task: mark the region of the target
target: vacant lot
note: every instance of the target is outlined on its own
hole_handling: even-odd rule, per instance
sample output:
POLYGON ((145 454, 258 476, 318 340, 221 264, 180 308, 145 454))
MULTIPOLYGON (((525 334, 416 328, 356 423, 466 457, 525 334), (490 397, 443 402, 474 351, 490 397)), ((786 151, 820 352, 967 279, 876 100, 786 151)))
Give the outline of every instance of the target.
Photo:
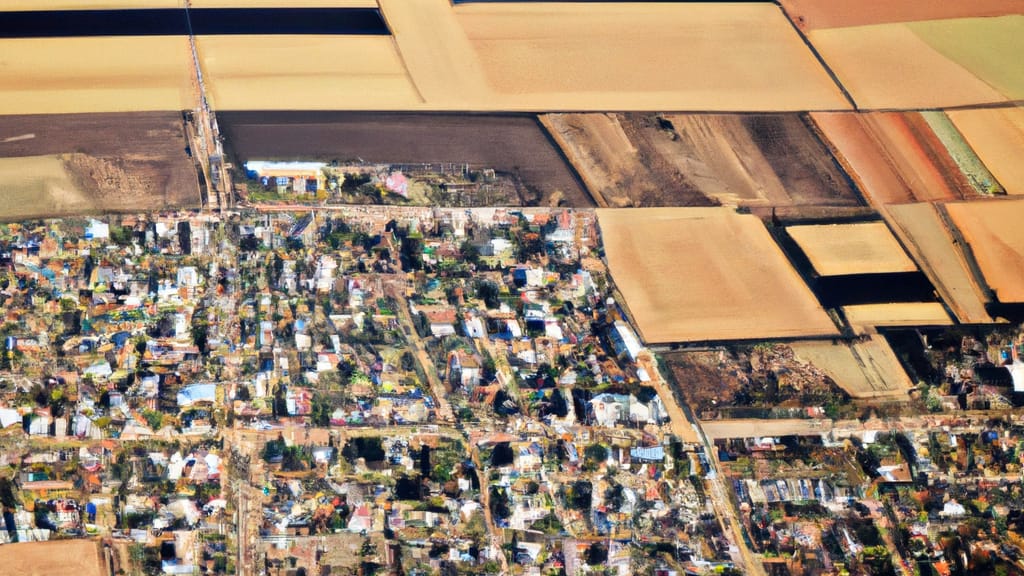
POLYGON ((915 272, 917 268, 883 222, 823 225, 807 225, 786 227, 786 231, 794 240, 810 261, 816 272, 822 276, 895 272, 915 272))
POLYGON ((961 323, 989 323, 993 321, 986 311, 984 298, 980 287, 966 264, 963 256, 955 245, 952 235, 932 203, 917 203, 888 206, 885 211, 895 231, 944 301, 961 323))
POLYGON ((848 322, 859 334, 877 327, 924 326, 939 326, 953 324, 942 304, 937 302, 908 302, 904 303, 870 304, 847 306, 841 308, 848 322))
POLYGON ((607 209, 598 211, 599 224, 611 274, 646 343, 655 343, 827 335, 836 333, 836 328, 758 219, 751 215, 741 215, 728 208, 663 208, 659 209, 607 209))
POLYGON ((716 203, 747 206, 854 206, 860 204, 859 198, 825 146, 797 114, 744 115, 690 114, 625 114, 614 116, 568 115, 548 116, 547 120, 579 172, 606 198, 608 206, 672 206, 716 203))
POLYGON ((101 556, 99 543, 91 540, 65 540, 59 541, 24 543, 0 546, 0 563, 5 574, 24 576, 106 576, 108 572, 101 556))
POLYGON ((6 182, 5 189, 13 189, 12 181, 21 182, 18 189, 28 196, 21 202, 13 201, 9 192, 4 201, 9 207, 3 213, 4 217, 55 216, 69 213, 157 209, 198 206, 200 199, 194 164, 187 154, 181 114, 171 112, 148 113, 0 116, 0 158, 4 158, 8 170, 18 171, 18 165, 27 162, 44 163, 51 167, 36 173, 23 167, 19 176, 6 182), (52 179, 58 172, 64 173, 71 184, 52 179), (50 160, 25 160, 47 155, 50 160), (35 189, 40 194, 34 197, 29 189, 35 189), (57 170, 55 162, 63 164, 63 169, 57 170))
POLYGON ((1024 302, 1024 234, 1021 230, 1021 225, 1024 220, 1024 201, 1014 199, 966 203, 950 203, 945 206, 954 223, 966 239, 985 278, 1000 302, 1024 302))
MULTIPOLYGON (((1007 102, 1006 96, 925 40, 906 24, 880 24, 882 25, 812 30, 808 34, 809 39, 861 109, 902 109, 947 107, 989 103, 1007 102)), ((999 57, 1004 66, 1016 66, 1001 58, 1013 58, 1017 54, 1006 54, 999 57)))
POLYGON ((912 384, 886 340, 878 335, 874 335, 865 340, 850 344, 821 341, 798 342, 791 345, 797 357, 812 364, 827 374, 854 399, 869 400, 906 400, 908 391, 912 388, 912 384))
POLYGON ((259 159, 290 159, 357 160, 388 163, 434 163, 449 162, 489 168, 516 175, 535 194, 525 199, 528 204, 556 205, 560 200, 571 206, 592 206, 590 199, 575 176, 546 136, 534 117, 509 115, 504 116, 482 115, 319 112, 283 113, 220 113, 218 119, 240 161, 259 159))
POLYGON ((857 26, 876 24, 971 17, 997 16, 1020 13, 1020 4, 1018 0, 972 0, 968 2, 946 1, 914 1, 894 2, 890 0, 831 0, 827 2, 816 0, 781 0, 781 5, 793 21, 803 29, 831 28, 857 26))
POLYGON ((810 115, 828 140, 850 175, 858 182, 860 189, 877 209, 889 204, 920 201, 961 199, 976 196, 976 192, 923 117, 915 112, 857 114, 849 113, 814 113, 810 115))
POLYGON ((1008 194, 1024 195, 1024 164, 1021 160, 1024 156, 1024 108, 1001 108, 961 110, 951 110, 946 113, 952 122, 999 182, 1008 194))

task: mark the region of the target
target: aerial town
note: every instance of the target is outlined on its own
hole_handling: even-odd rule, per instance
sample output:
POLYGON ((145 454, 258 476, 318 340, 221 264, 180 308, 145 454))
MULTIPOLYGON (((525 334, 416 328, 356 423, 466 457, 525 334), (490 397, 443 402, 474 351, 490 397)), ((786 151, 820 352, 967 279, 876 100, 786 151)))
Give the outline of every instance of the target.
POLYGON ((0 576, 1024 576, 1024 37, 1022 0, 795 0, 723 2, 415 0, 0 0, 0 576))

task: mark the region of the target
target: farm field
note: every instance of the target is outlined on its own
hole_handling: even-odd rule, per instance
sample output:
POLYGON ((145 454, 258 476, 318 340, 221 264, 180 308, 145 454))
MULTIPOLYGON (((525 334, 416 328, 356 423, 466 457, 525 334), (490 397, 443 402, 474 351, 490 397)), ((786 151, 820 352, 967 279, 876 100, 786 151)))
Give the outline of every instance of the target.
POLYGON ((177 110, 192 108, 195 100, 189 73, 190 54, 188 41, 186 37, 158 36, 135 37, 105 37, 0 39, 0 54, 4 55, 0 67, 0 115, 177 110))
POLYGON ((776 5, 764 4, 647 4, 640 10, 628 3, 481 3, 452 6, 442 1, 410 3, 398 0, 382 0, 381 6, 411 76, 429 109, 494 110, 763 110, 849 109, 849 104, 776 5))
POLYGON ((24 199, 16 202, 9 190, 4 198, 7 208, 2 214, 7 218, 80 213, 84 211, 135 210, 198 206, 201 200, 193 161, 185 154, 187 145, 181 115, 174 112, 146 112, 142 113, 0 116, 0 158, 9 169, 20 173, 6 183, 5 189, 20 189, 24 199), (38 171, 24 168, 26 161, 38 165, 38 171), (47 191, 34 196, 30 190, 47 191), (35 180, 18 180, 31 175, 35 180))
POLYGON ((953 200, 976 196, 975 190, 963 175, 945 147, 921 115, 915 112, 887 112, 859 114, 835 113, 812 113, 811 117, 826 137, 849 174, 859 185, 860 190, 877 209, 890 204, 920 201, 953 200))
POLYGON ((1024 156, 1024 107, 975 109, 967 110, 948 110, 946 114, 970 146, 977 154, 1009 195, 1024 195, 1024 164, 1021 160, 1024 156))
MULTIPOLYGON (((953 60, 916 33, 916 29, 901 23, 811 30, 807 37, 861 109, 906 109, 951 107, 1006 102, 1007 95, 992 87, 958 62, 953 60)), ((1017 67, 1011 64, 1004 64, 1012 68, 1017 67)))
POLYGON ((423 101, 408 75, 393 38, 388 36, 229 35, 225 36, 200 36, 195 39, 213 105, 219 110, 269 110, 285 108, 295 110, 362 109, 416 109, 423 101))
POLYGON ((790 226, 785 229, 808 258, 817 273, 822 276, 892 272, 917 272, 917 267, 904 251, 883 221, 851 224, 813 225, 790 226))
POLYGON ((939 326, 953 324, 941 303, 933 302, 909 302, 903 303, 869 304, 862 305, 844 306, 842 310, 848 322, 858 334, 869 333, 878 327, 920 326, 939 326))
MULTIPOLYGON (((616 117, 614 126, 603 126, 587 121, 566 125, 580 129, 563 129, 562 140, 567 141, 566 153, 581 174, 595 181, 598 189, 608 196, 610 206, 633 204, 647 206, 693 205, 702 202, 746 206, 858 206, 861 202, 855 191, 824 145, 797 114, 734 115, 704 114, 623 114, 616 117), (637 158, 634 163, 618 168, 615 157, 637 158), (631 191, 642 192, 637 197, 631 191)), ((582 115, 573 115, 567 122, 573 122, 582 115)))
POLYGON ((645 208, 641 209, 598 209, 598 218, 610 272, 645 342, 658 343, 833 335, 838 330, 756 216, 739 214, 728 208, 645 208))
POLYGON ((781 0, 781 5, 797 26, 803 29, 836 28, 888 23, 973 17, 1000 16, 1019 13, 1021 4, 1016 0, 972 0, 968 2, 893 2, 889 0, 834 0, 827 2, 812 0, 781 0))
POLYGON ((1005 191, 953 124, 947 115, 940 111, 923 111, 918 113, 945 148, 967 182, 979 195, 1003 195, 1005 191))
MULTIPOLYGON (((178 8, 183 7, 183 0, 50 0, 44 3, 33 0, 1 0, 0 5, 0 11, 65 10, 87 10, 110 9, 145 8, 159 9, 178 8)), ((193 2, 194 6, 200 2, 193 2)))
POLYGON ((934 286, 944 302, 948 305, 959 321, 963 323, 989 323, 993 321, 985 309, 986 300, 981 289, 954 243, 952 235, 933 204, 928 203, 887 206, 886 212, 894 231, 934 286))
POLYGON ((583 179, 598 205, 604 207, 650 206, 654 205, 705 206, 713 203, 680 174, 667 170, 664 161, 659 162, 637 148, 624 131, 620 115, 596 113, 571 114, 544 114, 539 117, 541 122, 583 179))
POLYGON ((561 202, 571 206, 585 207, 594 205, 588 195, 553 145, 549 142, 535 118, 530 116, 329 112, 284 112, 272 113, 236 112, 218 114, 218 120, 240 161, 255 159, 293 160, 297 159, 348 160, 389 163, 421 163, 444 162, 467 163, 514 174, 536 195, 527 204, 551 205, 561 202))
POLYGON ((100 544, 96 541, 80 539, 57 541, 22 543, 0 546, 0 566, 4 566, 4 573, 22 576, 108 576, 108 571, 100 554, 100 544))
POLYGON ((827 341, 792 342, 791 346, 799 359, 809 362, 827 374, 854 399, 865 400, 905 400, 912 384, 891 348, 884 338, 876 334, 851 344, 841 343, 837 344, 827 341))
POLYGON ((1021 64, 1020 55, 1024 53, 1024 15, 1019 14, 1021 9, 1019 3, 1015 15, 987 18, 971 18, 925 21, 909 23, 908 28, 940 54, 961 66, 1012 101, 1024 99, 1024 68, 1021 64))
POLYGON ((1024 234, 1021 230, 1021 224, 1024 220, 1024 200, 1013 200, 946 204, 945 207, 954 223, 969 245, 986 281, 1000 302, 1024 302, 1024 234))

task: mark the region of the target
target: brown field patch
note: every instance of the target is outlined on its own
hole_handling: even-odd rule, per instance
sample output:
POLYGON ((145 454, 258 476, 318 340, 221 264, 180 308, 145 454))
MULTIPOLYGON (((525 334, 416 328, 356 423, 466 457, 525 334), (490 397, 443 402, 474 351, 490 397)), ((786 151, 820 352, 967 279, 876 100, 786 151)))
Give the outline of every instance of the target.
POLYGON ((25 168, 18 194, 9 180, 0 186, 5 192, 8 210, 3 212, 4 217, 56 216, 86 212, 141 210, 198 206, 201 200, 193 162, 186 153, 187 146, 181 114, 172 112, 139 113, 0 116, 0 157, 15 172, 19 163, 30 161, 50 165, 36 174, 25 168), (73 184, 74 193, 56 193, 69 187, 52 178, 58 171, 54 162, 60 163, 73 184), (40 190, 41 196, 32 197, 31 189, 40 190), (28 194, 15 203, 14 195, 28 194), (50 160, 25 160, 47 156, 50 160))
POLYGON ((954 243, 953 236, 933 204, 929 203, 890 205, 885 211, 894 231, 945 302, 961 323, 989 323, 993 321, 985 309, 986 298, 966 263, 964 257, 954 243))
POLYGON ((101 556, 99 543, 91 540, 64 540, 43 542, 19 543, 0 546, 0 563, 5 574, 24 576, 107 576, 108 572, 101 556))
POLYGON ((822 276, 895 272, 916 272, 917 267, 904 251, 884 222, 866 222, 868 223, 790 226, 785 229, 808 258, 817 273, 822 276))
POLYGON ((859 334, 870 332, 876 327, 925 326, 939 326, 950 325, 952 321, 946 313, 942 304, 935 302, 911 302, 905 303, 871 304, 844 306, 842 310, 848 322, 859 334))
POLYGON ((187 37, 153 36, 139 37, 106 37, 0 39, 0 115, 177 110, 193 108, 195 99, 189 65, 191 57, 187 37))
POLYGON ((617 116, 613 130, 587 122, 587 115, 569 115, 563 130, 567 153, 581 173, 595 181, 593 185, 607 198, 610 206, 634 205, 647 206, 697 205, 711 203, 747 206, 855 206, 861 204, 857 194, 822 142, 798 114, 730 115, 706 114, 625 114, 617 116), (616 157, 628 157, 629 163, 620 168, 616 157))
POLYGON ((610 272, 645 342, 656 343, 831 335, 837 329, 756 216, 739 214, 728 208, 654 208, 648 209, 599 209, 598 217, 610 272))
POLYGON ((857 181, 862 192, 877 209, 890 204, 920 201, 962 199, 977 195, 944 146, 921 115, 915 112, 886 113, 812 113, 811 117, 826 137, 849 174, 857 181))
POLYGON ((945 112, 958 130, 1003 187, 1008 194, 1017 195, 1024 195, 1024 119, 1024 107, 960 110, 952 110, 945 112))
POLYGON ((876 334, 867 339, 850 344, 821 341, 798 342, 791 345, 797 357, 812 364, 827 374, 854 399, 869 400, 906 400, 908 392, 913 385, 890 346, 884 338, 876 334))
POLYGON ((972 0, 968 2, 948 1, 916 2, 894 2, 890 0, 833 0, 826 2, 818 0, 781 0, 781 5, 793 21, 802 29, 834 28, 876 24, 971 17, 999 16, 1019 13, 1021 8, 1018 0, 972 0))
POLYGON ((945 207, 956 226, 964 236, 986 281, 1000 302, 1024 302, 1024 234, 1021 230, 1021 224, 1024 220, 1024 200, 1012 200, 946 204, 945 207))
POLYGON ((491 116, 477 115, 322 112, 283 112, 273 113, 239 112, 218 114, 218 120, 240 160, 261 159, 293 160, 297 159, 348 160, 361 159, 368 162, 397 163, 437 163, 450 162, 490 168, 515 175, 531 193, 527 203, 547 205, 561 200, 569 206, 584 207, 593 205, 589 197, 558 152, 548 140, 534 117, 511 115, 491 116))
POLYGON ((808 38, 861 109, 905 109, 951 107, 990 103, 1006 102, 1008 98, 956 62, 945 56, 922 39, 905 24, 882 24, 878 25, 813 30, 808 33, 808 38))

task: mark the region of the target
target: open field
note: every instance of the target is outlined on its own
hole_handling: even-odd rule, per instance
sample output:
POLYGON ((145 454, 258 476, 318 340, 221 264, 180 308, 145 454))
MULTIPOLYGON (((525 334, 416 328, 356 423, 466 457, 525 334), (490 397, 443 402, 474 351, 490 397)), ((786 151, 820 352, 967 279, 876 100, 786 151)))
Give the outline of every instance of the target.
POLYGON ((883 221, 848 224, 790 226, 785 229, 808 258, 817 273, 822 276, 895 272, 917 272, 917 267, 893 236, 883 221))
POLYGON ((452 6, 441 0, 422 1, 384 0, 380 4, 413 80, 425 100, 427 109, 502 110, 764 110, 848 109, 847 101, 786 20, 779 7, 769 4, 744 4, 518 3, 483 3, 452 6))
MULTIPOLYGON (((45 3, 34 0, 0 0, 0 11, 23 11, 84 10, 119 9, 140 8, 155 9, 182 8, 185 0, 49 0, 45 3)), ((200 1, 196 1, 191 4, 196 5, 200 1)))
POLYGON ((107 576, 108 572, 101 556, 99 543, 91 540, 66 540, 58 541, 23 543, 0 546, 0 563, 5 574, 24 576, 107 576))
POLYGON ((117 37, 39 38, 27 39, 0 39, 0 115, 25 114, 178 110, 192 108, 195 100, 189 73, 190 53, 188 41, 186 37, 158 36, 136 37, 117 37))
MULTIPOLYGON (((996 89, 924 40, 908 24, 896 24, 810 30, 808 38, 861 109, 902 109, 947 107, 1006 102, 1007 96, 996 89)), ((1003 59, 1014 57, 1018 54, 1006 54, 997 60, 1010 68, 1018 67, 1003 59)))
POLYGON ((812 364, 826 373, 854 399, 867 400, 906 400, 908 392, 913 386, 894 353, 884 338, 876 334, 867 339, 850 344, 819 341, 798 342, 791 345, 797 357, 812 364))
POLYGON ((894 2, 890 0, 831 0, 827 2, 816 0, 781 0, 781 5, 794 22, 802 29, 835 28, 887 23, 972 17, 998 16, 1018 13, 1021 9, 1019 0, 972 0, 968 2, 946 1, 894 2))
POLYGON ((975 152, 965 140, 946 114, 940 111, 923 111, 918 113, 945 148, 951 158, 964 176, 968 184, 980 195, 1003 195, 1005 191, 975 152))
POLYGON ((926 326, 938 326, 951 325, 952 321, 946 313, 941 303, 935 302, 908 302, 904 303, 872 304, 845 306, 842 310, 850 324, 858 334, 869 332, 875 327, 926 326))
POLYGON ((1014 107, 1010 108, 976 109, 968 110, 952 110, 945 112, 951 121, 999 182, 1008 194, 1024 195, 1024 164, 1021 160, 1024 156, 1024 108, 1014 107))
POLYGON ((985 309, 985 299, 979 286, 954 243, 952 235, 932 203, 918 203, 888 206, 885 211, 897 235, 931 282, 943 300, 962 323, 991 323, 992 319, 985 309))
POLYGON ((11 158, 0 158, 0 209, 3 218, 12 220, 26 218, 82 213, 89 211, 91 206, 86 194, 80 190, 68 168, 64 159, 54 155, 11 158))
POLYGON ((855 206, 861 204, 857 194, 820 140, 797 114, 746 115, 692 114, 672 114, 661 116, 646 114, 626 114, 616 117, 614 125, 588 120, 588 115, 571 115, 564 122, 562 139, 567 142, 566 152, 581 174, 586 174, 607 198, 610 206, 632 205, 653 206, 692 205, 711 202, 747 206, 855 206), (619 166, 616 157, 629 157, 630 163, 619 166))
POLYGON ((1024 218, 1024 200, 1012 200, 946 204, 945 207, 953 221, 968 243, 987 283, 995 293, 999 302, 1024 302, 1024 232, 1020 229, 1024 218))
POLYGON ((410 163, 453 162, 491 168, 516 175, 537 197, 530 202, 546 205, 563 200, 567 205, 581 207, 592 206, 592 201, 533 117, 509 115, 497 116, 478 115, 322 112, 238 113, 218 113, 219 123, 241 161, 252 159, 338 159, 343 161, 359 159, 369 162, 410 163))
POLYGON ((666 170, 664 160, 657 161, 640 152, 624 131, 618 114, 585 113, 581 114, 546 114, 540 116, 540 120, 585 182, 600 207, 650 206, 654 205, 705 206, 712 203, 702 194, 680 174, 666 170))
POLYGON ((987 18, 970 18, 914 22, 907 25, 916 35, 949 60, 958 64, 1004 95, 1008 99, 1014 101, 1024 99, 1024 68, 1021 64, 1021 56, 1024 52, 1024 16, 1020 12, 1022 8, 1018 2, 1015 15, 987 18))
MULTIPOLYGON (((181 115, 173 112, 148 112, 144 113, 0 116, 0 156, 13 170, 28 157, 50 156, 50 160, 34 160, 53 166, 58 162, 62 163, 77 193, 57 196, 51 203, 47 196, 26 196, 24 202, 13 203, 9 191, 3 200, 9 208, 1 214, 8 219, 19 213, 22 217, 46 215, 51 216, 71 213, 155 209, 199 206, 200 197, 194 165, 186 153, 186 143, 181 115)), ((38 180, 29 188, 53 191, 64 188, 52 179, 58 169, 52 167, 38 174, 47 174, 46 181, 38 180)), ((22 176, 39 176, 24 168, 22 176)), ((0 189, 9 190, 11 181, 5 181, 0 189)))
POLYGON ((220 110, 253 110, 276 109, 309 110, 342 109, 415 109, 423 101, 407 73, 394 41, 390 36, 230 35, 226 36, 199 36, 196 40, 212 104, 220 110))
POLYGON ((725 419, 723 420, 705 420, 700 422, 701 427, 707 437, 711 440, 735 438, 748 438, 770 436, 815 436, 830 433, 832 426, 831 421, 825 420, 795 419, 725 419))
POLYGON ((738 214, 729 208, 661 208, 657 209, 598 209, 599 223, 611 274, 645 342, 654 343, 833 335, 837 329, 756 216, 738 214))
POLYGON ((813 113, 811 117, 826 137, 849 174, 857 181, 862 192, 877 209, 889 204, 922 201, 961 199, 976 196, 975 190, 960 171, 952 157, 921 115, 915 112, 859 113, 813 113))

